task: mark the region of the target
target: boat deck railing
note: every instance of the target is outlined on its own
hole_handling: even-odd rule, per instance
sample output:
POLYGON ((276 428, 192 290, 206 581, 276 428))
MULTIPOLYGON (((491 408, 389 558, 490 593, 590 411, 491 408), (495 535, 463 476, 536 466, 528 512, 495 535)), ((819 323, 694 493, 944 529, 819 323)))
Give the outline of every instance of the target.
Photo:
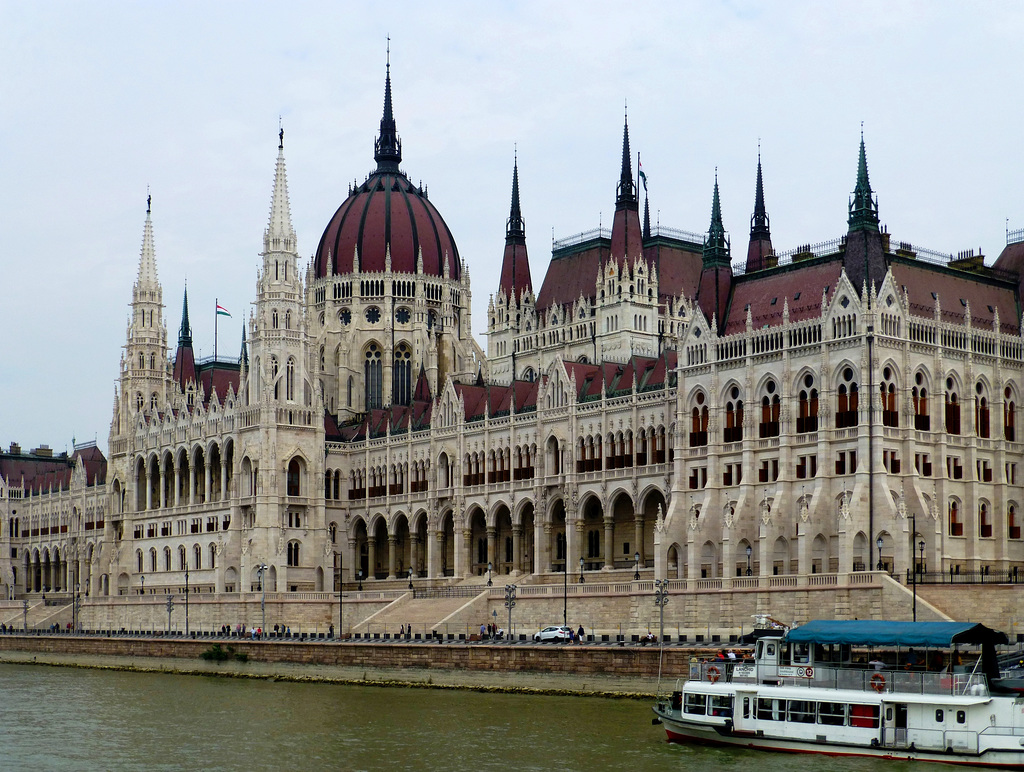
POLYGON ((783 666, 763 664, 758 665, 751 661, 691 661, 689 677, 691 681, 767 684, 779 686, 836 689, 892 694, 912 694, 989 696, 987 679, 981 673, 961 672, 937 672, 894 669, 876 670, 872 668, 840 667, 825 665, 783 666))

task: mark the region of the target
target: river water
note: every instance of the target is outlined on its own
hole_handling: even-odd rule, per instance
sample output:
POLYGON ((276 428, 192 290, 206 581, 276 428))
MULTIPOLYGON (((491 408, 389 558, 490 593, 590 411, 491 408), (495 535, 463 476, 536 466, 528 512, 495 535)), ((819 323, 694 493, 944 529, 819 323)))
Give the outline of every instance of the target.
POLYGON ((906 772, 923 768, 909 763, 792 756, 667 744, 662 726, 651 726, 650 704, 641 700, 495 694, 436 689, 334 685, 0 664, 0 770, 516 770, 628 770, 743 771, 767 765, 775 772, 867 772, 878 769, 906 772))

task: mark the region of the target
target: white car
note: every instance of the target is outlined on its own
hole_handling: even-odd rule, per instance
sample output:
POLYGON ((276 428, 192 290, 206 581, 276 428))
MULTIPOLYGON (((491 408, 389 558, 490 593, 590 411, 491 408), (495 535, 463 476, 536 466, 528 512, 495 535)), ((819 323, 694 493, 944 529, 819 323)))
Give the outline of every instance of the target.
POLYGON ((566 641, 570 640, 571 634, 570 628, 566 626, 549 626, 534 634, 534 642, 553 641, 566 641))

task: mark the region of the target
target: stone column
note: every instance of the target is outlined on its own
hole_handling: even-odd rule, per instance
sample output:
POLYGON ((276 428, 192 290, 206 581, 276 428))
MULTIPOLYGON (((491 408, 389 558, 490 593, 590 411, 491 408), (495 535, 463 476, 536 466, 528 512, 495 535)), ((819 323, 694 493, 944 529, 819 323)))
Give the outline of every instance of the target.
POLYGON ((367 543, 368 549, 368 560, 367 579, 371 579, 375 578, 376 570, 376 539, 368 537, 367 543))
POLYGON ((166 471, 163 465, 161 464, 158 471, 159 487, 159 494, 160 508, 167 508, 166 483, 166 471))
POLYGON ((640 567, 643 567, 646 559, 644 543, 644 517, 642 512, 634 514, 634 537, 636 541, 635 550, 640 553, 640 567))
POLYGON ((225 500, 228 496, 227 480, 228 476, 227 471, 227 459, 222 457, 221 463, 220 492, 220 500, 225 500))
POLYGON ((180 489, 181 485, 180 474, 180 468, 175 461, 173 468, 174 506, 177 507, 181 505, 180 496, 180 489))
POLYGON ((196 503, 195 498, 195 466, 192 460, 189 458, 189 473, 188 504, 191 505, 196 503))
POLYGON ((604 563, 603 570, 614 570, 614 518, 606 515, 603 519, 604 533, 604 563))
POLYGON ((518 524, 512 526, 513 546, 513 570, 517 572, 521 572, 525 570, 523 565, 522 542, 523 528, 522 524, 518 524))
POLYGON ((498 570, 497 535, 497 530, 495 526, 487 526, 486 530, 488 550, 488 560, 492 565, 494 572, 498 570))
POLYGON ((422 541, 418 535, 410 535, 411 542, 410 557, 410 570, 413 576, 419 575, 419 567, 422 562, 421 556, 422 546, 422 541))
POLYGON ((388 579, 396 579, 397 552, 397 536, 392 534, 388 536, 388 579))
POLYGON ((471 557, 472 537, 472 533, 470 529, 462 529, 458 532, 461 536, 461 544, 458 540, 455 546, 456 563, 455 568, 455 575, 466 577, 470 577, 470 570, 472 562, 471 557))
POLYGON ((203 482, 204 488, 203 502, 210 502, 212 499, 212 480, 211 467, 208 461, 204 459, 204 478, 203 482))
POLYGON ((148 462, 145 468, 145 473, 143 477, 146 487, 146 510, 149 510, 153 508, 152 493, 152 482, 148 462))

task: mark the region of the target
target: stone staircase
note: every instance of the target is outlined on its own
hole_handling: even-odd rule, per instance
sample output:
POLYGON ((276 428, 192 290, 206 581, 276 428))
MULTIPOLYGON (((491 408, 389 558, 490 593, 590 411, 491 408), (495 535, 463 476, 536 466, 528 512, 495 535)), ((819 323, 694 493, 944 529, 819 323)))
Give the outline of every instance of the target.
MULTIPOLYGON (((30 601, 27 617, 28 629, 44 629, 55 623, 59 624, 63 627, 72 622, 73 610, 71 603, 56 605, 48 605, 41 600, 30 601)), ((5 625, 9 628, 22 629, 25 621, 24 613, 21 600, 13 602, 6 602, 0 608, 0 624, 5 625)))

